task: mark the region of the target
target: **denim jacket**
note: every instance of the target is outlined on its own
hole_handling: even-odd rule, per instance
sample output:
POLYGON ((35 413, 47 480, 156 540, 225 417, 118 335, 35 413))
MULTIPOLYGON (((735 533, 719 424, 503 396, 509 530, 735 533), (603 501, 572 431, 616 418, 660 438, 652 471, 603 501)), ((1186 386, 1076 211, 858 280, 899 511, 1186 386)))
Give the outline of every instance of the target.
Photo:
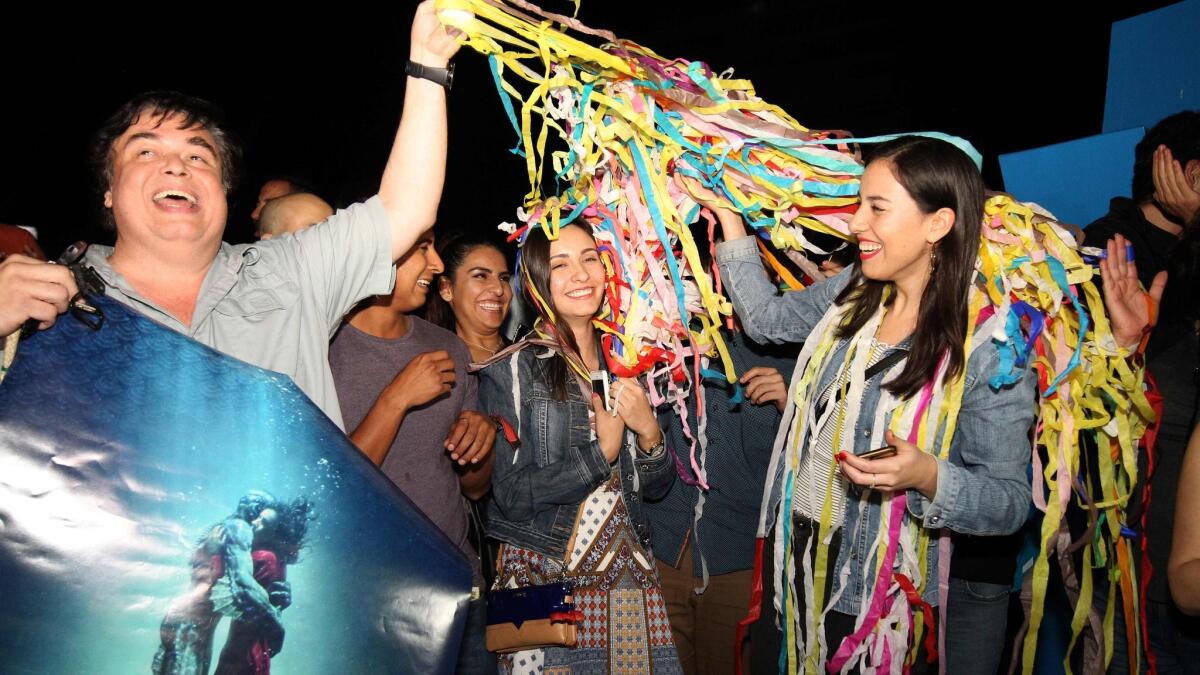
MULTIPOLYGON (((488 536, 558 558, 564 557, 581 503, 592 491, 611 478, 613 469, 592 436, 588 412, 592 408, 577 386, 567 386, 568 401, 555 401, 549 384, 540 375, 539 355, 546 351, 532 346, 491 364, 480 373, 479 401, 483 409, 506 420, 520 435, 515 448, 498 432, 495 442, 491 500, 488 509, 488 536), (518 387, 514 386, 513 357, 516 361, 518 387), (515 408, 515 399, 520 401, 519 417, 515 408)), ((624 501, 643 547, 650 551, 650 528, 642 509, 641 499, 661 499, 669 489, 675 476, 670 454, 663 451, 653 458, 632 446, 629 433, 618 458, 624 501)))
MULTIPOLYGON (((915 490, 907 491, 907 508, 910 515, 929 530, 946 529, 972 535, 1000 535, 1015 532, 1025 521, 1032 497, 1027 473, 1031 444, 1029 432, 1035 417, 1035 378, 1028 373, 1015 385, 994 390, 987 382, 998 366, 998 351, 990 344, 981 344, 971 353, 966 366, 963 396, 948 460, 938 460, 937 492, 932 502, 915 490)), ((716 257, 723 280, 747 334, 758 342, 804 341, 849 281, 849 269, 804 291, 779 294, 765 276, 753 236, 719 244, 716 257)), ((849 586, 832 609, 849 614, 858 614, 862 594, 870 592, 876 553, 871 546, 880 526, 882 494, 865 490, 860 498, 847 495, 837 570, 850 560, 849 586)), ((855 451, 858 455, 871 449, 874 430, 873 413, 877 407, 885 374, 880 373, 866 383, 859 419, 855 421, 855 451)), ((768 475, 764 503, 766 528, 769 532, 781 497, 784 464, 780 461, 776 475, 768 475)), ((819 379, 818 390, 824 389, 837 375, 850 341, 840 340, 819 379)), ((925 601, 937 604, 937 545, 929 545, 925 601)), ((940 446, 942 433, 940 429, 932 447, 940 446)))

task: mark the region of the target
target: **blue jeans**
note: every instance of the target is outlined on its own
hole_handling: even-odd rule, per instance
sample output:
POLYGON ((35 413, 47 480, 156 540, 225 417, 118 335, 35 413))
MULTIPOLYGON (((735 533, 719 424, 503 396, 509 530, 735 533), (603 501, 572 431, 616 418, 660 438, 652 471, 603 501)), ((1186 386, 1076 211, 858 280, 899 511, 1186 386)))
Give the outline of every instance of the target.
POLYGON ((946 620, 946 673, 977 673, 981 675, 995 675, 998 671, 1004 650, 1010 594, 1010 585, 966 580, 953 577, 949 579, 949 599, 944 609, 946 620))
POLYGON ((482 595, 479 599, 470 601, 456 669, 457 675, 495 675, 497 671, 497 656, 487 650, 485 638, 486 628, 486 596, 482 595))
MULTIPOLYGON (((1183 615, 1170 603, 1148 601, 1146 612, 1150 645, 1156 656, 1156 671, 1161 675, 1200 674, 1200 620, 1183 615)), ((1125 633, 1123 613, 1118 607, 1114 623, 1114 653, 1108 669, 1109 675, 1125 675, 1129 674, 1128 657, 1128 646, 1124 637, 1125 633)), ((1148 672, 1144 653, 1141 660, 1141 672, 1148 672)))

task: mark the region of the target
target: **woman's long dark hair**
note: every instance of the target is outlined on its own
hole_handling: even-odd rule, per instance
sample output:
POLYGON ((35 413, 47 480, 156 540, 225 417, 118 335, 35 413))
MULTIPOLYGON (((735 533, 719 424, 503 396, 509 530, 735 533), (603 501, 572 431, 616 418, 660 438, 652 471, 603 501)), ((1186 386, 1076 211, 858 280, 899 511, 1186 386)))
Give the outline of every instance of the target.
MULTIPOLYGON (((933 377, 943 354, 948 354, 946 381, 962 373, 965 366, 964 342, 968 328, 968 293, 974 278, 983 213, 984 185, 978 168, 962 150, 945 141, 924 137, 906 136, 879 145, 871 155, 870 162, 887 161, 896 179, 913 199, 923 214, 931 214, 944 207, 955 212, 955 224, 933 247, 936 263, 921 298, 918 316, 907 361, 901 373, 883 386, 901 399, 913 396, 933 377)), ((838 329, 838 338, 852 337, 867 323, 884 299, 891 282, 866 279, 856 264, 849 283, 836 300, 837 305, 851 304, 848 317, 838 329)), ((891 293, 886 296, 889 304, 896 297, 891 293)))
MULTIPOLYGON (((568 386, 572 384, 574 374, 566 359, 573 358, 583 361, 578 345, 571 328, 561 321, 550 291, 550 252, 551 242, 541 227, 532 227, 522 247, 518 269, 522 287, 532 306, 541 313, 542 309, 527 286, 530 281, 539 295, 545 302, 553 317, 542 315, 542 319, 556 336, 564 355, 555 358, 537 359, 541 369, 539 375, 548 382, 555 400, 563 401, 567 399, 568 386)), ((575 224, 571 224, 566 227, 582 227, 575 224)))
POLYGON ((434 284, 440 284, 427 296, 424 319, 451 332, 456 332, 456 319, 451 305, 440 296, 441 279, 447 279, 452 285, 465 258, 474 250, 481 247, 492 248, 504 256, 506 269, 510 263, 509 258, 497 243, 489 238, 465 235, 452 235, 437 247, 439 256, 443 262, 444 270, 434 284))

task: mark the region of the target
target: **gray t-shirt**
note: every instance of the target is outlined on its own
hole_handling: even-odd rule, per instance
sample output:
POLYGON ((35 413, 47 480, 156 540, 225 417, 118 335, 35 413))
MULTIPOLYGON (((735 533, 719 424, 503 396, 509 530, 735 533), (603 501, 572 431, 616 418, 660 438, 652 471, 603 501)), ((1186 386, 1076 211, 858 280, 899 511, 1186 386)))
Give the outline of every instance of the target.
POLYGON ((411 317, 407 335, 393 339, 372 336, 347 323, 338 332, 330 348, 329 361, 348 431, 353 431, 365 418, 381 392, 414 357, 427 351, 447 350, 455 364, 456 382, 449 394, 408 412, 380 468, 473 562, 478 582, 478 557, 468 541, 467 515, 457 472, 443 444, 451 426, 463 410, 477 410, 477 378, 465 370, 471 358, 465 344, 455 334, 416 317, 411 317))
POLYGON ((378 196, 340 211, 322 223, 292 235, 236 246, 223 242, 198 294, 191 324, 187 326, 136 292, 108 263, 113 248, 95 245, 88 248, 84 263, 94 268, 106 282, 108 295, 144 315, 217 350, 257 366, 286 375, 341 428, 342 418, 328 363, 328 342, 346 313, 362 298, 390 292, 394 278, 391 256, 391 231, 388 217, 378 196))

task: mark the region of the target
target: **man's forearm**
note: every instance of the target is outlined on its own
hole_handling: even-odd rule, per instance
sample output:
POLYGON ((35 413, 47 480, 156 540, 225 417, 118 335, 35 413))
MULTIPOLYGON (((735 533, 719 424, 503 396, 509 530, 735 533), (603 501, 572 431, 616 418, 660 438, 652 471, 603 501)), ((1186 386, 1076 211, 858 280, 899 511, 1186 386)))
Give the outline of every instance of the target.
POLYGON ((364 419, 349 436, 352 441, 372 462, 376 467, 380 466, 388 454, 405 417, 407 408, 389 400, 386 390, 375 403, 364 419))
MULTIPOLYGON (((409 76, 407 80, 402 118, 381 182, 379 193, 390 219, 392 235, 392 259, 398 259, 409 250, 418 236, 434 224, 444 183, 447 146, 446 94, 442 86, 430 81, 409 76)), ((445 63, 422 63, 429 66, 439 67, 445 63)))

